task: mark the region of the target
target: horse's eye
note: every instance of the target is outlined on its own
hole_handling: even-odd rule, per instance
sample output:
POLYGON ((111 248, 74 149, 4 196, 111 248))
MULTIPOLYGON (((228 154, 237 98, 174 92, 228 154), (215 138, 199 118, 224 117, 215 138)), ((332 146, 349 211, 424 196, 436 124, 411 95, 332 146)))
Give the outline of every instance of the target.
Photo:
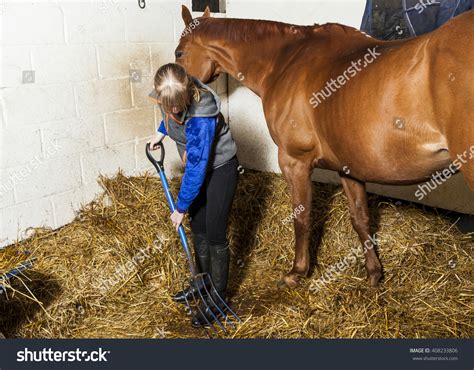
POLYGON ((178 58, 182 57, 183 53, 183 51, 175 51, 175 55, 176 59, 180 59, 178 58))

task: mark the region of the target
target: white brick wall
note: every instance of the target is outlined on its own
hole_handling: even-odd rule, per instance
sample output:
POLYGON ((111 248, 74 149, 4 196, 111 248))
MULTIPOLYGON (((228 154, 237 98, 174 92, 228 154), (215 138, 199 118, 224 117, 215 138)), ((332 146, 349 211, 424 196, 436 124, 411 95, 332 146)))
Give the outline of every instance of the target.
POLYGON ((52 6, 46 2, 41 1, 33 2, 11 1, 4 1, 2 13, 2 25, 4 37, 2 39, 2 43, 6 45, 37 45, 60 44, 65 41, 63 15, 60 7, 52 6))
POLYGON ((55 45, 53 46, 38 46, 31 49, 31 59, 36 71, 36 82, 39 84, 46 84, 71 82, 92 80, 98 78, 98 72, 96 64, 96 51, 93 45, 55 45))
POLYGON ((30 125, 68 118, 76 116, 76 110, 74 98, 74 89, 72 85, 45 85, 29 84, 27 85, 21 85, 17 87, 4 89, 3 93, 4 113, 7 127, 23 125, 30 125))

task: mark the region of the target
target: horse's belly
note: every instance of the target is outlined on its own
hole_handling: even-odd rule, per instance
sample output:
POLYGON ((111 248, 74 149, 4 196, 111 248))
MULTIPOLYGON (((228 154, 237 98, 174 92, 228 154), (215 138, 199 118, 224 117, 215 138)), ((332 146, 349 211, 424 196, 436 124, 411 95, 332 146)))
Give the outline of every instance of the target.
POLYGON ((376 158, 363 164, 358 161, 354 165, 353 172, 354 176, 364 181, 386 184, 409 184, 424 181, 437 171, 447 167, 451 162, 451 158, 444 141, 433 141, 429 142, 416 142, 410 144, 406 143, 402 146, 395 142, 392 143, 394 150, 386 149, 376 158), (407 150, 401 150, 398 148, 405 146, 407 150))
POLYGON ((394 185, 401 184, 414 184, 425 181, 434 173, 448 167, 451 162, 447 151, 444 151, 432 156, 428 162, 428 157, 418 161, 415 160, 410 163, 404 168, 393 166, 392 168, 389 163, 378 171, 370 173, 365 173, 364 180, 366 182, 371 182, 383 184, 390 184, 394 185))
POLYGON ((435 114, 432 98, 426 86, 426 80, 416 75, 411 82, 412 89, 405 88, 406 84, 394 77, 382 84, 376 83, 369 78, 365 84, 362 78, 350 89, 346 89, 327 105, 324 122, 337 122, 325 125, 324 135, 330 144, 332 151, 339 160, 339 165, 355 177, 368 182, 395 184, 405 184, 423 181, 433 173, 450 163, 447 141, 442 131, 444 119, 435 114))
POLYGON ((370 182, 393 184, 406 184, 420 182, 431 176, 435 172, 448 166, 451 162, 450 154, 445 136, 437 128, 436 121, 424 118, 415 114, 404 114, 405 120, 401 122, 393 121, 394 113, 384 117, 383 112, 374 109, 370 110, 366 109, 369 114, 359 114, 360 120, 354 121, 341 117, 341 125, 335 129, 326 131, 322 142, 327 145, 323 148, 323 153, 316 163, 318 167, 323 164, 328 168, 350 175, 363 181, 370 182))

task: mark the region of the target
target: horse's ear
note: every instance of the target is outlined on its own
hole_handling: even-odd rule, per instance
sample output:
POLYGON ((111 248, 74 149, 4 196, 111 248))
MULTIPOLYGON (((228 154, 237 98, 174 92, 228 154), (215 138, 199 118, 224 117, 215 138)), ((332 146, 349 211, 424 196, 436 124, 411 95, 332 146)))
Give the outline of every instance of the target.
POLYGON ((193 19, 191 13, 188 8, 184 5, 182 5, 182 17, 184 22, 186 26, 190 23, 191 23, 193 19))
POLYGON ((207 5, 202 16, 203 17, 210 17, 210 9, 208 5, 207 5))

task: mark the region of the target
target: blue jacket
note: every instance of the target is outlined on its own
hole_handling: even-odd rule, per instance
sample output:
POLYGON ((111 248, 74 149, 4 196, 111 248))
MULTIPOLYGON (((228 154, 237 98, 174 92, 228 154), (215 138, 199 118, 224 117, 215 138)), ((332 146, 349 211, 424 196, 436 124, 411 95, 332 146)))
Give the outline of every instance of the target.
MULTIPOLYGON (((160 107, 163 119, 158 130, 175 141, 180 157, 185 163, 185 171, 177 201, 177 210, 182 213, 187 211, 192 202, 198 194, 203 184, 207 171, 220 167, 232 159, 236 154, 237 149, 228 125, 220 111, 220 100, 218 96, 212 89, 195 78, 191 77, 195 85, 199 87, 200 94, 199 99, 194 99, 185 112, 175 115, 166 114, 160 107)), ((159 99, 154 89, 149 95, 152 100, 159 104, 159 99)))
MULTIPOLYGON (((193 117, 186 122, 185 132, 186 136, 186 151, 185 170, 177 200, 176 206, 178 211, 182 213, 186 212, 191 204, 198 194, 206 176, 206 172, 217 123, 217 117, 193 117)), ((162 120, 158 131, 166 135, 168 135, 164 122, 162 120)))

